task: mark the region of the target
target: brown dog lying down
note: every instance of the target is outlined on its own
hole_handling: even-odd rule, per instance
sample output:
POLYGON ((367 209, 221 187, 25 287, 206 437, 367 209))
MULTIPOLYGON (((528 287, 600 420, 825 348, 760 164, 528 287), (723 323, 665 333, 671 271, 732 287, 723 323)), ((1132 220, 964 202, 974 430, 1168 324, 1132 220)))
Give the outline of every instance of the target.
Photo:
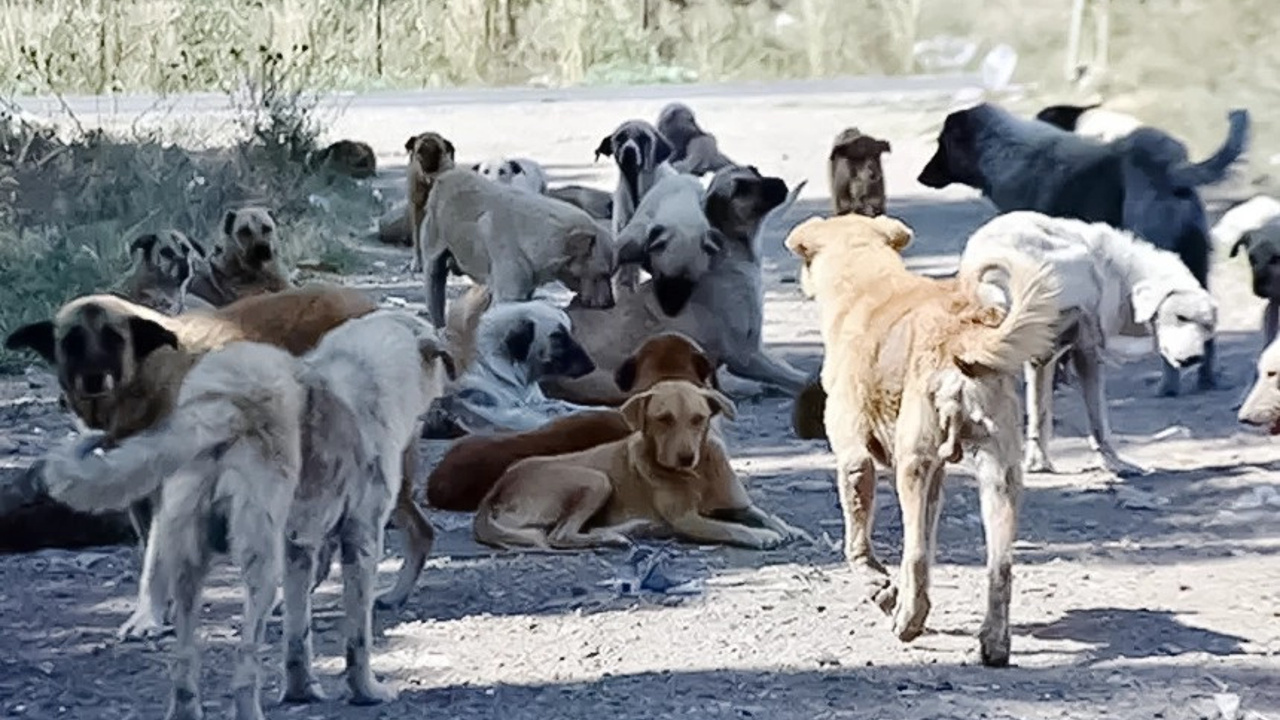
MULTIPOLYGON (((772 529, 709 517, 702 509, 707 499, 718 491, 711 483, 733 474, 725 457, 714 476, 702 473, 703 461, 715 446, 712 424, 715 415, 735 416, 734 404, 719 391, 682 380, 667 380, 631 397, 621 409, 632 432, 625 438, 571 454, 525 458, 509 468, 482 502, 475 516, 474 529, 476 540, 499 548, 528 547, 567 549, 632 543, 627 534, 642 530, 664 532, 695 542, 728 544, 757 549, 771 549, 786 541, 787 535, 772 529)), ((762 514, 747 502, 740 510, 762 514)))

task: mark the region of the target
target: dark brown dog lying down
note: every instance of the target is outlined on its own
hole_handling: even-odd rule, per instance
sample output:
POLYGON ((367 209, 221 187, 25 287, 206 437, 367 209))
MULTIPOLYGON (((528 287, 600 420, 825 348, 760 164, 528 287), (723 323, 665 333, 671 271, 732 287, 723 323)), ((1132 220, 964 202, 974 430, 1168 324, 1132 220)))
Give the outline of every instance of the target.
MULTIPOLYGON (((430 475, 427 482, 427 502, 433 508, 456 511, 473 511, 509 466, 527 457, 575 452, 626 437, 632 432, 621 413, 610 408, 577 413, 557 419, 531 431, 467 436, 454 443, 430 475)), ((679 379, 710 387, 715 387, 715 369, 696 343, 681 334, 670 332, 649 337, 616 372, 614 381, 626 393, 644 392, 660 381, 679 379)))

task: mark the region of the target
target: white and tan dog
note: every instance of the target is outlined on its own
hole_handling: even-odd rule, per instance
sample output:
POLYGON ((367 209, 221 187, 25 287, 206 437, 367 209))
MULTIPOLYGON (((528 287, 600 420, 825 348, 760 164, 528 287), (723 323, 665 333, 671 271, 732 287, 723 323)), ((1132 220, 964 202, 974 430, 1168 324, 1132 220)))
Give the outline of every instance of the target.
POLYGON ((176 643, 168 719, 195 720, 203 716, 199 689, 200 653, 196 643, 201 591, 216 549, 209 545, 212 525, 228 522, 232 553, 241 567, 246 596, 232 689, 237 720, 261 720, 259 653, 275 594, 283 579, 285 592, 286 702, 309 702, 324 698, 312 668, 310 592, 317 553, 328 537, 338 537, 343 561, 347 679, 353 704, 369 704, 394 699, 396 692, 376 680, 369 663, 373 593, 384 528, 400 489, 404 448, 419 429, 419 417, 442 389, 444 352, 432 328, 411 315, 381 310, 338 326, 301 360, 275 347, 249 342, 232 343, 202 357, 185 377, 173 412, 153 427, 128 438, 106 452, 97 449, 104 436, 98 433, 52 452, 44 472, 50 496, 83 511, 120 509, 163 488, 163 498, 154 527, 158 544, 156 586, 174 599, 176 643))
POLYGON ((489 181, 469 169, 455 168, 438 174, 428 201, 421 231, 426 299, 431 319, 437 328, 445 324, 445 284, 451 267, 491 289, 495 303, 529 300, 536 288, 558 280, 574 291, 584 307, 609 308, 614 302, 611 280, 617 264, 613 237, 606 228, 578 208, 558 200, 489 181))
POLYGON ((133 264, 129 274, 123 282, 123 290, 127 299, 167 315, 177 314, 181 309, 183 287, 191 276, 194 263, 207 257, 207 250, 200 244, 179 231, 170 229, 163 231, 141 235, 132 241, 129 248, 133 264))
POLYGON ((547 174, 542 165, 528 158, 508 158, 498 157, 483 161, 472 166, 472 170, 492 181, 537 194, 547 194, 547 174))
POLYGON ((1029 363, 1025 369, 1028 422, 1024 466, 1028 471, 1054 472, 1047 450, 1052 431, 1052 375, 1058 359, 1068 354, 1079 380, 1090 427, 1090 443, 1107 469, 1121 476, 1144 473, 1145 469, 1120 457, 1112 446, 1105 393, 1103 351, 1120 337, 1153 337, 1160 356, 1179 369, 1201 361, 1204 344, 1215 335, 1218 308, 1211 294, 1200 285, 1176 255, 1106 224, 1051 217, 1026 210, 1000 215, 978 229, 968 241, 960 263, 961 274, 975 270, 993 261, 1019 257, 1049 264, 1061 287, 1058 337, 1053 355, 1029 363))
MULTIPOLYGON (((619 177, 612 204, 612 230, 616 238, 631 220, 644 197, 662 177, 678 173, 668 161, 674 150, 673 146, 652 124, 642 120, 629 120, 618 126, 611 134, 604 137, 595 151, 596 161, 602 155, 612 157, 619 170, 619 177)), ((634 289, 639 281, 639 268, 632 265, 620 268, 617 280, 619 288, 634 289)))

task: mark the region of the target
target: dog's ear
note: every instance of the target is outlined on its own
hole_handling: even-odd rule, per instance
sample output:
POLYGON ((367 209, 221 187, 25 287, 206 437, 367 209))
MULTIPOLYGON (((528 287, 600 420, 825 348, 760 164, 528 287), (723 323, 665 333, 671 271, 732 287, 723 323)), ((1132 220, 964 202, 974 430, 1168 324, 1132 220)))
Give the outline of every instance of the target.
POLYGON ((509 171, 513 176, 516 175, 523 174, 523 169, 521 165, 513 160, 507 160, 507 167, 509 171))
POLYGON ((824 221, 821 217, 813 216, 794 227, 785 240, 784 244, 787 249, 797 256, 807 265, 812 261, 821 246, 821 229, 824 221))
POLYGON ((871 219, 875 226, 885 235, 884 240, 887 245, 896 251, 900 252, 909 245, 913 238, 913 232, 910 227, 897 218, 885 215, 881 215, 871 219))
POLYGON ((625 393, 629 393, 633 387, 636 379, 637 365, 637 361, 634 355, 629 357, 615 370, 614 377, 614 382, 621 391, 625 393))
POLYGON ((207 250, 201 243, 189 238, 186 240, 194 252, 202 258, 207 257, 207 250))
POLYGON ((891 145, 888 141, 882 140, 876 140, 878 150, 877 154, 891 153, 891 145))
POLYGON ((442 346, 438 338, 432 335, 419 336, 418 345, 419 353, 423 361, 428 363, 439 360, 443 366, 447 377, 451 381, 457 380, 457 362, 449 350, 442 346))
POLYGON ((1169 286, 1159 281, 1143 281, 1134 285, 1131 295, 1131 300, 1133 307, 1134 321, 1140 324, 1145 324, 1153 321, 1160 305, 1170 294, 1169 286))
POLYGON ((44 320, 25 325, 18 328, 8 335, 5 342, 5 348, 12 351, 24 348, 30 349, 36 352, 50 364, 56 364, 55 341, 55 327, 52 320, 44 320))
POLYGON ((535 324, 532 320, 526 319, 521 321, 517 327, 507 335, 505 342, 510 357, 518 362, 524 362, 528 360, 530 351, 535 338, 536 328, 535 324))
POLYGON ((131 255, 141 250, 144 255, 149 255, 155 246, 159 241, 158 235, 152 233, 139 236, 132 241, 129 247, 129 253, 131 255))
POLYGON ((713 415, 720 414, 731 421, 736 419, 736 406, 731 399, 721 392, 717 390, 709 388, 705 388, 700 391, 707 401, 711 409, 713 415))
POLYGON ((596 246, 597 240, 597 236, 595 232, 577 230, 568 235, 565 240, 565 249, 567 257, 572 258, 585 258, 591 256, 596 246))
POLYGON ((480 163, 476 163, 472 165, 470 169, 474 172, 479 173, 481 169, 481 165, 480 163))
POLYGON ((223 233, 228 237, 232 235, 236 219, 237 213, 234 211, 227 211, 224 217, 223 226, 223 233))
POLYGON ((702 249, 709 255, 713 256, 721 252, 724 246, 727 241, 727 237, 719 230, 715 228, 710 228, 704 235, 702 242, 702 249))
POLYGON ((450 159, 455 159, 455 148, 451 141, 442 138, 443 146, 444 149, 450 159))
POLYGON ((654 137, 654 145, 653 149, 654 163, 655 167, 667 161, 674 153, 674 149, 670 141, 660 133, 655 132, 654 137))
POLYGON ((134 355, 139 362, 156 350, 166 345, 178 349, 178 338, 174 333, 154 321, 134 316, 129 318, 129 325, 134 355))
POLYGON ((695 351, 691 356, 691 361, 695 371, 700 381, 704 384, 717 390, 720 389, 717 376, 716 367, 704 353, 695 351))
POLYGON ((613 139, 612 134, 605 136, 595 150, 594 158, 593 161, 598 161, 599 157, 602 156, 611 157, 613 154, 613 139))
POLYGON ((651 390, 632 396, 621 406, 620 410, 629 427, 634 431, 643 432, 645 425, 645 418, 648 402, 652 395, 651 390))
POLYGON ((406 141, 404 146, 406 151, 410 153, 414 152, 418 139, 416 135, 414 136, 410 136, 408 140, 406 141))
POLYGON ((1244 232, 1241 236, 1232 246, 1228 256, 1234 258, 1242 248, 1247 252, 1250 248, 1253 238, 1251 232, 1244 232))

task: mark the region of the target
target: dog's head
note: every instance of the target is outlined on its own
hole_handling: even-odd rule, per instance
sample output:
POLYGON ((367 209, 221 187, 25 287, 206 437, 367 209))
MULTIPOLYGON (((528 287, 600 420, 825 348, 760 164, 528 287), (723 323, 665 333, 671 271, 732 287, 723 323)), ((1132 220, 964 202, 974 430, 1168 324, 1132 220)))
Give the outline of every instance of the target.
POLYGON ((827 267, 838 271, 851 263, 856 263, 858 256, 885 252, 886 248, 898 254, 912 241, 913 232, 906 224, 896 218, 884 215, 873 217, 850 214, 826 218, 813 217, 797 225, 786 238, 785 245, 802 262, 800 284, 806 296, 815 297, 818 286, 814 279, 827 267))
POLYGON ((1175 367, 1185 367, 1195 365, 1203 359, 1203 345, 1215 335, 1217 319, 1217 303, 1204 289, 1174 289, 1161 279, 1139 282, 1134 286, 1131 297, 1135 322, 1152 325, 1160 354, 1175 367))
POLYGON ((727 238, 749 239, 754 237, 763 219, 770 211, 786 202, 788 195, 787 185, 781 178, 764 176, 753 166, 727 166, 714 174, 703 196, 704 213, 711 225, 727 238))
POLYGON ((721 414, 732 420, 736 415, 736 409, 731 400, 717 390, 699 386, 684 380, 665 380, 628 399, 621 410, 629 426, 642 435, 646 454, 660 468, 689 472, 699 464, 713 415, 721 414))
POLYGON ((1251 270, 1253 294, 1261 298, 1280 300, 1280 223, 1273 222, 1243 233, 1230 250, 1230 256, 1235 257, 1241 249, 1246 251, 1251 270))
POLYGON ((130 254, 134 261, 134 273, 145 273, 167 285, 178 286, 190 276, 192 260, 207 257, 205 248, 177 230, 170 229, 138 236, 129 244, 130 254))
POLYGON ((621 124, 610 134, 603 138, 595 151, 596 161, 602 155, 612 157, 623 175, 632 185, 631 189, 634 195, 637 189, 633 183, 641 172, 651 172, 661 164, 670 158, 674 150, 669 140, 659 133, 653 125, 644 120, 630 120, 621 124))
POLYGON ((1268 345, 1260 355, 1257 361, 1257 378, 1238 411, 1238 419, 1241 423, 1265 427, 1271 435, 1280 435, 1280 339, 1268 345))
POLYGON ((678 332, 665 332, 648 337, 614 372, 614 383, 625 393, 644 392, 659 382, 667 380, 685 380, 698 385, 719 389, 715 365, 695 341, 678 332))
POLYGON ((987 105, 981 105, 968 109, 955 111, 947 115, 937 139, 937 150, 919 174, 917 181, 926 187, 940 189, 954 183, 959 183, 974 187, 981 187, 983 183, 979 164, 980 150, 979 146, 982 118, 987 105))
POLYGON ((595 364, 580 343, 573 337, 571 320, 564 311, 543 300, 523 301, 493 305, 481 318, 478 333, 480 354, 486 354, 495 351, 507 357, 511 363, 526 368, 526 377, 532 382, 548 377, 579 378, 595 370, 595 364))
POLYGON ((476 164, 472 166, 472 170, 492 181, 502 184, 511 185, 515 177, 524 173, 524 169, 522 165, 514 160, 499 158, 492 158, 476 164))
POLYGON ((1074 132, 1080 119, 1086 112, 1100 107, 1101 103, 1096 103, 1084 106, 1063 104, 1050 106, 1043 109, 1036 114, 1035 119, 1052 125, 1068 132, 1074 132))
POLYGON ((706 133, 698 125, 693 111, 685 104, 677 102, 672 102, 662 108, 658 118, 657 128, 658 133, 672 143, 675 148, 682 150, 688 145, 689 141, 706 133))
POLYGON ((373 177, 376 173, 376 154, 370 145, 364 142, 344 139, 336 141, 318 152, 310 160, 312 167, 350 176, 359 179, 373 177))
POLYGON ((613 307, 615 301, 612 286, 612 277, 617 267, 617 254, 610 230, 594 219, 589 225, 583 224, 568 231, 564 241, 557 279, 577 294, 577 301, 585 308, 607 309, 613 307))
POLYGON ((215 254, 224 254, 237 258, 250 267, 261 267, 271 262, 275 257, 275 246, 276 224, 270 213, 266 209, 258 207, 249 207, 226 212, 223 223, 223 238, 215 249, 215 254))
POLYGON ((28 349, 34 351, 55 367, 61 388, 72 409, 94 428, 107 419, 95 416, 94 408, 102 404, 111 405, 111 399, 133 383, 142 362, 152 353, 165 346, 178 348, 178 337, 163 325, 159 314, 114 295, 91 295, 75 299, 62 307, 52 319, 35 322, 17 328, 8 335, 5 345, 8 350, 28 349))
POLYGON ((455 161, 455 150, 453 144, 438 133, 428 131, 411 137, 405 142, 405 148, 410 156, 410 171, 432 176, 454 167, 455 161))
POLYGON ((862 133, 856 128, 851 127, 844 130, 835 138, 829 157, 830 162, 843 158, 858 166, 873 161, 878 168, 881 154, 892 152, 890 143, 862 133))
POLYGON ((696 180, 686 175, 666 177, 655 185, 646 196, 636 214, 618 236, 618 263, 639 263, 652 275, 654 294, 662 311, 669 316, 677 315, 684 307, 698 283, 710 269, 713 257, 722 250, 725 239, 708 221, 701 205, 702 188, 696 180))

